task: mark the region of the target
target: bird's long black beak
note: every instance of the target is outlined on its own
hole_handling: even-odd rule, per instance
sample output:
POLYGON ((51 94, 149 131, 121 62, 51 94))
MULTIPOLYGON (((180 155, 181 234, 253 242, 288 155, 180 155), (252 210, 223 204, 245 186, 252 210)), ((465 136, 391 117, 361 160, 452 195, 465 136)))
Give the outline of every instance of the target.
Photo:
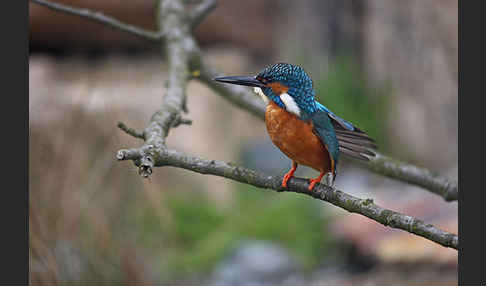
POLYGON ((215 81, 219 81, 220 82, 233 84, 246 86, 255 87, 264 87, 266 86, 254 77, 252 76, 228 76, 226 77, 220 77, 214 78, 215 81))

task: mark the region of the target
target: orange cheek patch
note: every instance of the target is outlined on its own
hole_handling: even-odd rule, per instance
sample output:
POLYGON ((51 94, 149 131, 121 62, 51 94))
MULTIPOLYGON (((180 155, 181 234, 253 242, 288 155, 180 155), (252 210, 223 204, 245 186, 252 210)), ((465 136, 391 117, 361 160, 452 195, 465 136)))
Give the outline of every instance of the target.
POLYGON ((271 83, 270 83, 266 86, 269 86, 276 95, 279 95, 285 93, 289 90, 289 88, 285 86, 278 82, 273 82, 271 83))

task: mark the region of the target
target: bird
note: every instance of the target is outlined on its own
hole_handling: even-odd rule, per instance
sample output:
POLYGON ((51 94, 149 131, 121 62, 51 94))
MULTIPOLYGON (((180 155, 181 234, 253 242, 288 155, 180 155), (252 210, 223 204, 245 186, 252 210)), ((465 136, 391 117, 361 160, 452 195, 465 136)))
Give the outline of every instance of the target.
POLYGON ((289 180, 293 177, 298 165, 304 165, 320 172, 318 177, 310 179, 308 188, 311 192, 315 185, 321 182, 322 178, 326 175, 326 185, 333 187, 337 173, 337 168, 341 153, 347 156, 364 161, 369 161, 376 155, 374 151, 377 147, 376 142, 365 132, 350 122, 343 119, 316 100, 316 94, 311 77, 300 66, 286 63, 276 63, 265 67, 258 74, 250 76, 231 76, 217 77, 213 79, 218 82, 253 87, 255 93, 260 96, 266 105, 265 114, 265 120, 267 131, 271 140, 292 162, 291 168, 283 177, 281 185, 286 189, 289 180))

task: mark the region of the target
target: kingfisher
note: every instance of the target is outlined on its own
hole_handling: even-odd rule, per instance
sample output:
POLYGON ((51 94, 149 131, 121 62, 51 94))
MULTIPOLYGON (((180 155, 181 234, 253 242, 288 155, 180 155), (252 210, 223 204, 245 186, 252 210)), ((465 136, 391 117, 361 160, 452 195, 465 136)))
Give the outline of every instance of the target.
POLYGON ((286 188, 288 182, 293 176, 299 164, 307 166, 320 172, 317 178, 310 179, 308 188, 311 192, 316 183, 320 182, 325 175, 327 186, 333 186, 337 172, 338 161, 341 153, 353 158, 368 161, 376 155, 373 151, 377 146, 374 139, 370 138, 367 133, 360 129, 350 122, 341 118, 316 100, 316 96, 311 77, 299 66, 286 63, 277 63, 268 66, 254 76, 230 76, 213 78, 219 82, 254 87, 254 92, 260 96, 266 105, 265 120, 267 131, 272 142, 288 157, 292 160, 292 167, 283 177, 282 186, 286 188))

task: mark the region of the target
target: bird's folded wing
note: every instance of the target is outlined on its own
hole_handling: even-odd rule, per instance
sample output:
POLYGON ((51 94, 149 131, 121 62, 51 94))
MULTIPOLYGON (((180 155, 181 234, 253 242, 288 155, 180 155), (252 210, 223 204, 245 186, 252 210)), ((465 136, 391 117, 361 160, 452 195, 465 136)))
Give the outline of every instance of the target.
POLYGON ((375 153, 371 149, 377 149, 376 142, 363 131, 349 122, 339 117, 323 105, 317 102, 318 109, 325 112, 331 120, 339 145, 339 151, 348 156, 358 159, 367 161, 371 160, 369 156, 375 157, 375 153))
POLYGON ((313 131, 317 136, 325 147, 332 158, 334 162, 333 165, 337 164, 339 157, 339 143, 331 120, 325 112, 316 112, 310 118, 312 122, 313 126, 313 131))
POLYGON ((377 149, 377 146, 374 140, 370 137, 363 131, 349 122, 339 117, 331 112, 328 113, 328 114, 335 129, 336 136, 339 142, 339 148, 340 152, 351 157, 362 160, 369 161, 371 158, 367 156, 375 157, 375 153, 371 149, 377 149))

